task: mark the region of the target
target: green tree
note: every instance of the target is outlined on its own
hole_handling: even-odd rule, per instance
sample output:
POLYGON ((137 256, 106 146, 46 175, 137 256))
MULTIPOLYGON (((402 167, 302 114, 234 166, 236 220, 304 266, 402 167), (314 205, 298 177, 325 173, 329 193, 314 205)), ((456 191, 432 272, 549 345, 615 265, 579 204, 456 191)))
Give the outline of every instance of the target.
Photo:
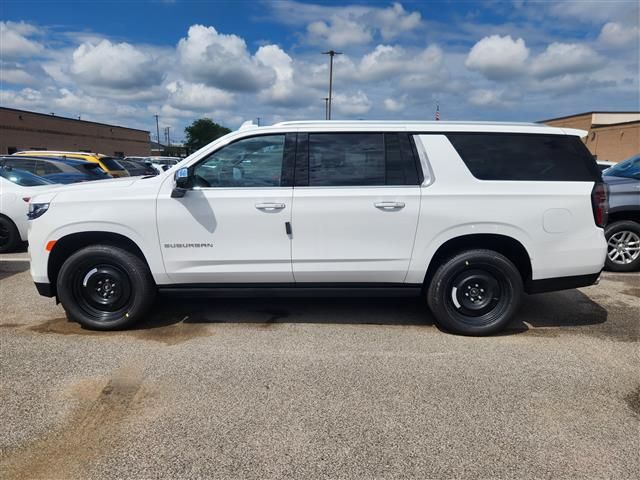
POLYGON ((185 128, 186 140, 185 147, 191 152, 196 151, 214 140, 231 132, 231 130, 214 122, 208 118, 203 118, 195 121, 189 126, 185 128))

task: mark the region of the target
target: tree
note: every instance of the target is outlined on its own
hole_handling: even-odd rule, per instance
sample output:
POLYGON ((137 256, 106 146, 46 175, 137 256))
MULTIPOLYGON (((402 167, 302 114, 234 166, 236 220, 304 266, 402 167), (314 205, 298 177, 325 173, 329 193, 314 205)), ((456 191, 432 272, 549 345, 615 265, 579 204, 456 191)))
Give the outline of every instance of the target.
POLYGON ((208 118, 203 118, 193 122, 191 125, 185 128, 186 139, 185 146, 190 152, 197 150, 208 144, 214 140, 231 132, 231 130, 214 122, 208 118))

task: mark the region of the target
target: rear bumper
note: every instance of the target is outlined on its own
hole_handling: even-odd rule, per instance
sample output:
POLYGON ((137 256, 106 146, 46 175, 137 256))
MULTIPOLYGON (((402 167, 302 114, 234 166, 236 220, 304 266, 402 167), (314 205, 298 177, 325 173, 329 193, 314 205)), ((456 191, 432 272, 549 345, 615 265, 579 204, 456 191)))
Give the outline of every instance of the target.
POLYGON ((574 276, 550 278, 534 280, 530 280, 525 283, 525 292, 529 294, 543 293, 561 290, 577 288, 593 285, 598 283, 601 272, 600 270, 599 272, 591 274, 574 276))
POLYGON ((35 285, 38 292, 41 296, 50 297, 56 296, 53 288, 51 284, 49 283, 44 283, 34 282, 35 285))

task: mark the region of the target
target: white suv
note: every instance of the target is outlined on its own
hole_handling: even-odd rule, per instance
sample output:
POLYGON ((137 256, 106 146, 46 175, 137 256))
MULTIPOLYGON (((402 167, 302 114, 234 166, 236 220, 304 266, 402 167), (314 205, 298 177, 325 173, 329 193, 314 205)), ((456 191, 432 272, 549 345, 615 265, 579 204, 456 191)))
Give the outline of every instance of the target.
POLYGON ((488 335, 504 327, 517 310, 523 292, 534 293, 590 285, 597 281, 607 253, 602 226, 606 223, 607 197, 597 165, 579 138, 587 132, 527 124, 416 122, 330 122, 286 122, 267 127, 246 126, 217 140, 157 177, 115 179, 62 188, 33 200, 29 239, 32 276, 41 295, 58 297, 70 318, 92 329, 120 329, 144 317, 158 291, 243 292, 249 295, 283 289, 299 293, 334 293, 338 289, 360 294, 424 295, 438 323, 447 330, 468 335, 488 335))

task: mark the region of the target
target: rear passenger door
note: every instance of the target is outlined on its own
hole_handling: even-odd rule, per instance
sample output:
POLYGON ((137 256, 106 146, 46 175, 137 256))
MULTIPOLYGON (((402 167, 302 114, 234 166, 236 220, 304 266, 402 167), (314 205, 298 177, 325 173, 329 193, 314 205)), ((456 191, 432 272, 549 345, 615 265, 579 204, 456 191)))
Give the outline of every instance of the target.
POLYGON ((292 221, 292 266, 295 282, 403 283, 408 269, 417 225, 420 202, 420 186, 423 177, 408 135, 404 133, 316 133, 298 133, 292 221))

